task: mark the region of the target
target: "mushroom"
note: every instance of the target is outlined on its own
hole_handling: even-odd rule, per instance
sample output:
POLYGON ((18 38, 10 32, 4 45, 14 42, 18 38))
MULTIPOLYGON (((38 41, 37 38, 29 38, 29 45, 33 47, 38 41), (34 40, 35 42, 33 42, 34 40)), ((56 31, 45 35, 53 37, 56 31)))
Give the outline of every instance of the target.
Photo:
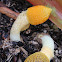
POLYGON ((43 47, 42 47, 40 52, 37 52, 29 56, 28 57, 24 62, 50 62, 50 61, 54 56, 54 41, 49 35, 45 34, 39 34, 38 37, 39 38, 43 41, 42 42, 43 47))
POLYGON ((41 5, 36 5, 38 6, 34 6, 29 8, 25 11, 24 11, 21 13, 19 15, 15 21, 11 29, 10 34, 10 40, 15 41, 17 42, 21 40, 20 37, 20 31, 23 31, 27 29, 28 27, 29 29, 30 24, 35 25, 41 24, 45 22, 49 17, 50 13, 51 13, 52 9, 41 5))

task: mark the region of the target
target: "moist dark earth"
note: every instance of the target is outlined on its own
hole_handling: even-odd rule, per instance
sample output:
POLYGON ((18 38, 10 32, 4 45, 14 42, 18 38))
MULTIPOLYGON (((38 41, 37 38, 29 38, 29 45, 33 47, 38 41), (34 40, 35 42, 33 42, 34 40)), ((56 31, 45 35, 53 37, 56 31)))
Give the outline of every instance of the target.
MULTIPOLYGON (((61 29, 60 29, 54 24, 49 20, 48 19, 45 23, 38 25, 35 26, 31 25, 30 26, 28 29, 20 33, 21 36, 23 40, 23 44, 22 42, 17 43, 12 41, 11 43, 10 40, 7 39, 9 39, 10 31, 11 28, 13 23, 15 20, 11 18, 10 18, 5 15, 1 13, 0 14, 0 62, 24 62, 24 61, 27 57, 33 53, 40 51, 40 50, 42 47, 42 43, 37 40, 36 39, 36 35, 39 33, 47 33, 53 38, 55 42, 54 41, 55 45, 54 58, 50 61, 53 62, 62 62, 62 33, 61 29), (20 52, 18 48, 22 48, 20 47, 24 48, 24 50, 20 50, 20 52)), ((23 11, 27 10, 27 8, 34 6, 25 0, 0 0, 1 1, 7 5, 7 7, 16 12, 20 12, 21 13, 23 11)))

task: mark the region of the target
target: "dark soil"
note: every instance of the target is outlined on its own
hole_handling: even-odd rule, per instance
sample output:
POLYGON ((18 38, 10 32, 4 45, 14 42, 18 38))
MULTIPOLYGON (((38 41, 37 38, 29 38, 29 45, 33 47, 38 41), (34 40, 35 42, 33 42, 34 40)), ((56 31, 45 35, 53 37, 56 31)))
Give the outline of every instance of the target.
MULTIPOLYGON (((24 61, 27 57, 28 56, 33 53, 39 51, 40 51, 40 50, 42 46, 42 44, 35 39, 36 35, 39 33, 47 33, 54 39, 55 43, 55 53, 54 51, 55 56, 54 57, 51 61, 52 62, 62 62, 62 31, 54 24, 49 20, 48 20, 44 23, 36 26, 30 25, 30 27, 26 30, 20 33, 20 34, 23 39, 24 43, 20 42, 18 43, 12 42, 14 41, 10 42, 10 40, 8 40, 10 32, 10 30, 14 21, 13 19, 8 17, 5 15, 0 13, 0 62, 24 62, 24 61), (18 48, 22 46, 26 51, 24 53, 24 50, 19 51, 19 49, 18 48), (17 50, 18 50, 18 52, 14 51, 17 50)), ((32 5, 28 2, 25 0, 0 0, 1 1, 7 5, 8 7, 9 8, 16 12, 20 12, 21 14, 21 12, 26 10, 28 8, 32 6, 34 5, 32 5)))

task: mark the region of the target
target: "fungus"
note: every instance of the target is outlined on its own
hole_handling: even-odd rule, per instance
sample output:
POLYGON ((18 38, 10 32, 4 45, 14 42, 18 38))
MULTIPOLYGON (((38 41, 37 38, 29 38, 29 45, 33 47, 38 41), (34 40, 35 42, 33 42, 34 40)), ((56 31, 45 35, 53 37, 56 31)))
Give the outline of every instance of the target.
POLYGON ((43 41, 42 42, 43 47, 42 47, 40 52, 37 52, 29 56, 28 57, 24 62, 50 62, 50 61, 54 56, 54 41, 50 36, 45 34, 43 35, 44 34, 39 34, 38 37, 39 38, 43 41))
POLYGON ((23 31, 27 29, 28 27, 29 29, 30 24, 35 25, 37 25, 43 23, 48 19, 50 14, 52 10, 53 9, 40 5, 36 6, 34 6, 29 8, 25 11, 24 11, 21 13, 19 15, 15 21, 11 29, 10 34, 10 40, 15 41, 17 42, 21 40, 20 37, 20 31, 23 31))

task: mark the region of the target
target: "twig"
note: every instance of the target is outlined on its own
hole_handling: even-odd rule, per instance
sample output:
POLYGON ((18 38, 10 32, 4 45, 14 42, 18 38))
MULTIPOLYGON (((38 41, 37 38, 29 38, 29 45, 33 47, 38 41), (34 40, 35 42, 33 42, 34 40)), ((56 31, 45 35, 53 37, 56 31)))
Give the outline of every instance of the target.
POLYGON ((28 52, 22 47, 19 48, 28 56, 28 52))
POLYGON ((16 19, 19 14, 20 13, 17 13, 6 7, 6 5, 1 2, 0 3, 0 12, 6 15, 11 18, 16 19))

